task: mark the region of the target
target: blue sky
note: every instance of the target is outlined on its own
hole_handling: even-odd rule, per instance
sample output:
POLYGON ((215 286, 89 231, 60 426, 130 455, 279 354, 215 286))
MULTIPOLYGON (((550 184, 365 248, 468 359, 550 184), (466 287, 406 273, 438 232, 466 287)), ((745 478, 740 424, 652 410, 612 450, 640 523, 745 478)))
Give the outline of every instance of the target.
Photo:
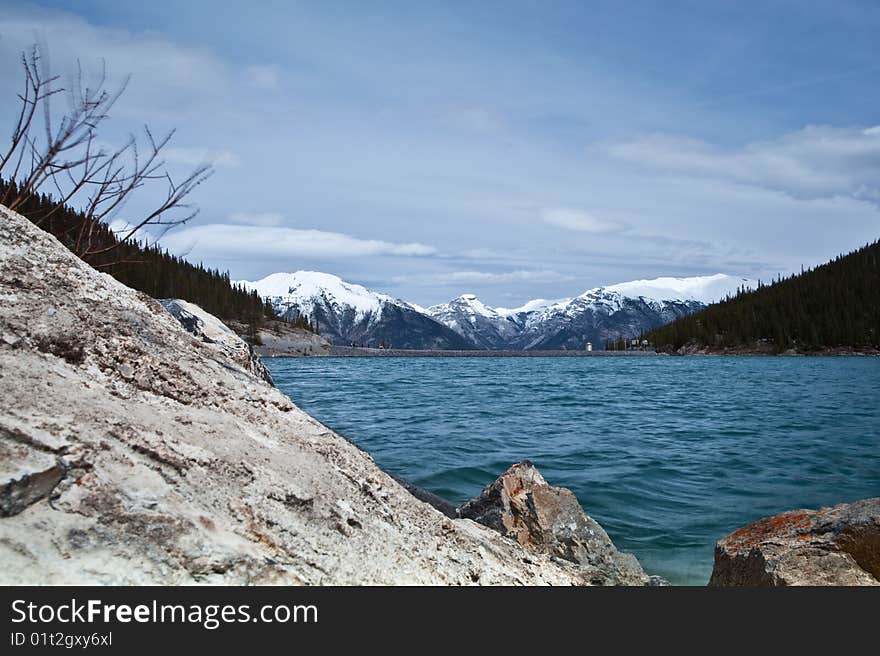
MULTIPOLYGON (((193 223, 167 234, 163 242, 172 249, 250 280, 278 270, 323 270, 421 304, 439 302, 468 291, 490 303, 509 306, 530 298, 571 296, 593 286, 646 277, 726 273, 765 278, 817 263, 880 237, 880 4, 875 2, 451 3, 236 2, 136 3, 85 1, 66 3, 11 3, 0 17, 0 93, 10 99, 17 89, 16 55, 38 36, 48 44, 54 68, 68 72, 78 57, 90 71, 105 57, 114 76, 133 75, 102 136, 113 141, 145 122, 158 130, 178 128, 168 162, 180 170, 205 158, 214 161, 217 173, 193 196, 202 211, 193 223)), ((4 102, 0 119, 9 124, 13 102, 4 102)))

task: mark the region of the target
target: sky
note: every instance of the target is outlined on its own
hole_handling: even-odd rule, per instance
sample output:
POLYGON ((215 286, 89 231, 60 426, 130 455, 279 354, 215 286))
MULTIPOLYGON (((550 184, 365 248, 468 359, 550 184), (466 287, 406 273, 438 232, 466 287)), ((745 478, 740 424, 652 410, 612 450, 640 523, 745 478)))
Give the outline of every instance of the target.
MULTIPOLYGON (((21 79, 18 56, 37 39, 47 46, 53 70, 68 77, 78 62, 93 76, 105 60, 113 83, 132 76, 99 136, 112 144, 146 123, 157 133, 177 129, 165 157, 177 175, 206 160, 216 171, 190 198, 201 208, 198 217, 161 238, 168 249, 250 281, 277 271, 319 270, 425 306, 471 292, 492 305, 512 306, 533 298, 569 297, 596 286, 643 278, 724 273, 763 280, 816 264, 880 238, 880 2, 785 2, 281 2, 24 2, 3 0, 0 33, 0 128, 11 123, 21 79)), ((117 220, 136 218, 151 193, 127 203, 117 220)))

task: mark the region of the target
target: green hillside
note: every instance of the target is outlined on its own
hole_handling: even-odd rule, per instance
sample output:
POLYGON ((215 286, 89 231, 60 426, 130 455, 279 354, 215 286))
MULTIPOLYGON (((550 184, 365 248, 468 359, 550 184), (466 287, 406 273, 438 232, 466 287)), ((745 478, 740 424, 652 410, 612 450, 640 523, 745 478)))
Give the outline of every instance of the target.
POLYGON ((684 346, 704 347, 708 349, 753 349, 779 352, 791 349, 806 352, 837 348, 867 350, 880 348, 880 240, 849 254, 839 256, 828 263, 736 296, 643 335, 658 349, 677 350, 684 346))

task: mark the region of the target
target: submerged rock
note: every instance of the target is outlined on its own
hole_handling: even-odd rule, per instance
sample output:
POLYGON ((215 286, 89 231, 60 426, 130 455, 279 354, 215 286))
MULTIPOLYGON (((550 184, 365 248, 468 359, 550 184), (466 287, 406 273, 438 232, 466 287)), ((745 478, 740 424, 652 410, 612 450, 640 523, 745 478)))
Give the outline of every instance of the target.
POLYGON ((533 552, 545 553, 576 564, 581 568, 585 580, 594 585, 659 585, 663 583, 660 579, 649 579, 634 556, 618 551, 603 528, 585 513, 573 493, 568 489, 550 486, 531 462, 523 461, 512 466, 497 479, 485 488, 479 496, 464 503, 458 509, 459 516, 476 521, 495 530, 533 552))
POLYGON ((391 474, 391 476, 413 496, 421 501, 430 505, 448 517, 454 519, 458 518, 457 509, 454 504, 436 494, 417 486, 410 482, 398 476, 391 474))
POLYGON ((754 522, 721 539, 716 545, 714 566, 709 586, 880 585, 880 497, 816 510, 795 510, 754 522))

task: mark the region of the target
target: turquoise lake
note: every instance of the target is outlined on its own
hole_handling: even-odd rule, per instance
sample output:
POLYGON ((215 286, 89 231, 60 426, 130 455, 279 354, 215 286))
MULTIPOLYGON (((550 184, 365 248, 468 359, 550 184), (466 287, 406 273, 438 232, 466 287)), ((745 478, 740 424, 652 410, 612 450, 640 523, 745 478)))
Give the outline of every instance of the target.
POLYGON ((514 462, 530 458, 551 484, 572 489, 587 512, 601 523, 620 549, 635 553, 648 573, 662 575, 675 584, 706 584, 712 568, 714 541, 744 524, 788 509, 811 508, 880 495, 880 357, 699 357, 587 358, 298 358, 265 360, 279 388, 305 411, 368 451, 383 468, 457 503, 475 495, 514 462))

